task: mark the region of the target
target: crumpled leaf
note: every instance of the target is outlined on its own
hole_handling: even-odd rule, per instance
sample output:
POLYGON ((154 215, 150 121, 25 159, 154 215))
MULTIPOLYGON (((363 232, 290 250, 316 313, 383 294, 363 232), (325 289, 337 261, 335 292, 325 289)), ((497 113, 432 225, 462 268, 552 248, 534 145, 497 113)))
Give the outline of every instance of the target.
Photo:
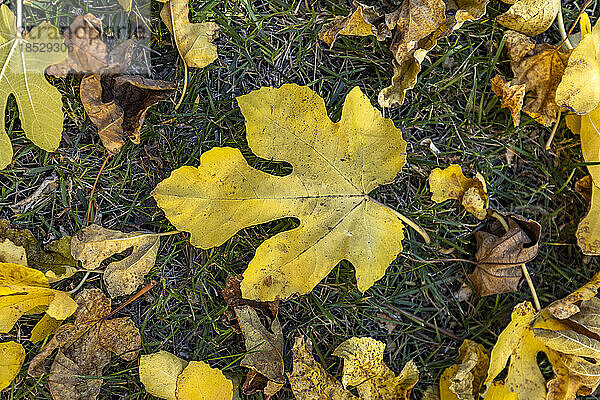
POLYGON ((462 26, 464 22, 480 19, 484 15, 488 0, 405 0, 392 12, 380 11, 381 5, 373 7, 365 5, 355 0, 354 5, 355 9, 346 17, 337 17, 330 23, 323 26, 320 37, 331 46, 339 34, 366 36, 370 30, 380 42, 392 37, 390 49, 394 56, 393 64, 394 72, 391 85, 383 89, 378 96, 379 104, 383 107, 392 107, 402 104, 407 91, 414 87, 424 59, 429 51, 434 47, 438 40, 450 34, 462 26))
POLYGON ((507 360, 510 366, 505 381, 505 386, 508 391, 518 394, 518 400, 546 399, 551 400, 571 400, 580 395, 588 395, 595 391, 600 383, 600 340, 597 340, 597 330, 600 326, 600 300, 590 295, 597 290, 599 277, 595 276, 591 282, 572 294, 537 313, 529 302, 518 304, 513 311, 512 320, 505 330, 499 335, 498 340, 492 351, 486 384, 490 383, 505 367, 507 360), (543 352, 552 366, 554 376, 547 382, 540 370, 537 361, 538 352, 543 352), (568 316, 567 318, 556 318, 555 315, 568 316))
POLYGON ((157 234, 145 232, 138 232, 124 233, 120 231, 108 229, 94 224, 83 229, 72 238, 71 245, 71 251, 74 259, 81 261, 84 269, 91 270, 97 269, 104 260, 132 248, 131 254, 119 261, 110 262, 102 275, 110 297, 124 296, 133 293, 143 282, 145 276, 154 265, 160 243, 160 238, 157 234))
POLYGON ((198 23, 190 23, 188 15, 189 11, 189 0, 171 0, 165 2, 161 10, 160 15, 162 20, 170 31, 180 55, 184 61, 189 67, 202 68, 210 64, 218 58, 216 45, 212 42, 217 37, 218 25, 212 22, 198 23))
POLYGON ((584 12, 581 16, 580 22, 581 28, 581 40, 570 56, 561 81, 557 88, 556 95, 556 101, 558 105, 565 107, 580 115, 586 114, 594 110, 600 102, 600 27, 597 23, 593 32, 588 15, 584 12))
POLYGON ((25 350, 22 345, 13 341, 0 343, 0 390, 1 390, 9 386, 20 370, 25 358, 25 350))
POLYGON ((62 78, 71 72, 83 75, 80 86, 80 97, 87 114, 98 129, 98 133, 104 146, 111 156, 117 154, 128 139, 136 144, 140 144, 140 131, 148 108, 161 100, 168 98, 175 90, 175 85, 171 82, 150 79, 134 75, 124 75, 130 65, 134 44, 133 40, 127 40, 108 52, 106 46, 102 41, 102 22, 91 13, 76 18, 64 34, 65 42, 69 47, 69 57, 64 61, 47 69, 49 74, 62 78))
POLYGON ((507 232, 498 221, 494 221, 491 226, 490 232, 480 231, 475 233, 477 244, 476 258, 478 263, 473 273, 469 274, 469 278, 473 283, 480 296, 485 296, 513 291, 517 290, 522 273, 521 264, 528 262, 537 256, 538 248, 541 232, 541 226, 535 221, 523 218, 517 215, 503 216, 507 221, 509 228, 507 232))
POLYGON ((26 256, 26 265, 14 261, 6 261, 36 269, 43 272, 50 283, 70 277, 76 272, 77 262, 71 255, 71 239, 68 235, 50 243, 45 246, 40 245, 37 240, 29 230, 25 229, 12 229, 9 220, 0 220, 0 239, 7 239, 18 247, 24 249, 26 256))
POLYGON ((233 400, 233 385, 231 381, 225 377, 219 369, 211 368, 207 363, 200 361, 191 361, 177 378, 176 400, 233 400))
MULTIPOLYGON (((43 72, 48 66, 62 61, 68 54, 61 46, 62 42, 57 28, 45 22, 34 28, 22 38, 16 37, 16 18, 7 5, 1 4, 0 9, 0 68, 3 72, 0 76, 0 109, 4 115, 9 95, 14 95, 19 108, 19 117, 24 134, 37 146, 48 152, 56 151, 60 143, 63 127, 62 97, 59 91, 46 80, 43 72), (47 47, 58 50, 56 51, 46 51, 47 47)), ((0 126, 0 169, 6 168, 12 161, 13 151, 10 139, 5 130, 4 117, 0 126)))
POLYGON ((459 200, 465 209, 479 219, 483 219, 487 216, 488 199, 486 183, 482 175, 478 173, 475 178, 466 178, 460 165, 453 164, 445 169, 436 168, 431 173, 429 177, 429 183, 433 201, 440 203, 450 199, 459 200))
POLYGON ((24 213, 29 210, 40 205, 50 197, 50 196, 59 186, 58 176, 54 174, 44 180, 32 194, 16 203, 9 206, 10 209, 16 214, 24 213))
POLYGON ((38 270, 15 264, 7 263, 0 263, 0 333, 8 333, 20 317, 26 313, 37 312, 46 312, 49 316, 59 320, 64 320, 75 312, 77 305, 67 293, 49 288, 48 280, 44 274, 38 270))
POLYGON ((259 246, 244 275, 241 287, 244 299, 268 301, 308 293, 344 258, 355 266, 358 288, 362 293, 383 276, 387 267, 402 249, 403 225, 392 210, 369 198, 367 194, 380 185, 391 182, 405 163, 405 141, 391 120, 383 118, 378 110, 372 107, 368 98, 356 87, 347 96, 340 121, 334 124, 328 117, 323 100, 309 88, 287 84, 278 89, 267 87, 237 98, 245 118, 248 143, 257 156, 272 160, 284 160, 293 165, 293 173, 283 177, 275 176, 250 167, 239 150, 231 148, 214 148, 202 154, 199 168, 183 167, 176 170, 154 190, 153 196, 168 218, 179 230, 191 232, 191 243, 206 249, 222 244, 242 228, 290 216, 301 219, 300 227, 276 235, 259 246))
POLYGON ((45 372, 44 361, 56 350, 56 355, 52 364, 48 380, 50 391, 55 400, 69 399, 92 400, 98 396, 103 380, 102 378, 87 378, 88 376, 101 377, 103 368, 110 363, 113 354, 127 361, 134 361, 137 357, 137 352, 141 344, 141 337, 138 329, 129 317, 108 319, 111 312, 111 301, 99 289, 85 289, 76 296, 78 306, 74 323, 63 325, 31 362, 28 371, 29 375, 36 377, 42 376, 45 372))
POLYGON ((358 399, 367 400, 408 400, 411 390, 418 380, 418 371, 414 363, 410 361, 406 364, 401 373, 397 376, 383 363, 383 351, 386 345, 371 338, 352 338, 344 342, 334 350, 334 354, 344 359, 344 371, 341 383, 329 374, 312 356, 312 344, 309 338, 303 337, 297 337, 293 349, 293 372, 288 377, 295 398, 299 400, 354 400, 358 399), (344 387, 355 385, 360 397, 355 396, 344 387))
POLYGON ((342 380, 342 385, 346 388, 350 386, 355 387, 361 399, 368 400, 408 399, 411 390, 418 381, 418 370, 412 359, 408 362, 398 376, 383 362, 383 355, 385 344, 374 339, 366 337, 361 338, 353 337, 340 344, 332 354, 344 359, 344 364, 342 380))
MULTIPOLYGON (((514 77, 509 83, 505 84, 507 88, 499 93, 507 104, 513 101, 514 90, 519 90, 518 85, 525 85, 525 91, 528 95, 523 106, 522 110, 544 126, 550 126, 555 123, 560 108, 555 101, 555 94, 566 67, 569 54, 557 51, 555 47, 545 43, 536 45, 534 41, 526 36, 514 31, 509 31, 505 33, 507 50, 511 63, 511 67, 514 77)), ((505 79, 501 77, 495 79, 505 79)))
POLYGON ((161 399, 176 400, 177 377, 182 373, 188 362, 168 352, 162 350, 156 353, 140 356, 139 373, 140 380, 143 384, 146 392, 161 399))
POLYGON ((509 82, 501 75, 495 75, 491 81, 491 88, 495 95, 502 99, 501 108, 508 108, 512 117, 514 126, 519 126, 520 122, 520 115, 524 102, 526 91, 526 84, 517 84, 513 85, 509 82))
POLYGON ((239 364, 250 369, 248 372, 242 387, 243 394, 250 395, 259 390, 263 390, 266 396, 271 396, 278 392, 285 383, 283 352, 284 348, 283 335, 277 316, 278 308, 278 302, 259 302, 243 299, 240 287, 240 280, 233 276, 229 276, 226 281, 226 285, 222 292, 223 296, 233 315, 232 319, 237 322, 236 331, 244 335, 246 348, 248 352, 239 364))
POLYGON ((489 356, 490 352, 482 345, 469 340, 464 340, 459 349, 459 355, 457 359, 458 364, 453 365, 445 370, 440 378, 440 400, 478 400, 489 366, 489 356))
POLYGON ((534 36, 546 31, 552 24, 556 17, 561 6, 560 0, 518 0, 510 7, 508 11, 496 17, 496 21, 507 28, 521 33, 528 36, 534 36))

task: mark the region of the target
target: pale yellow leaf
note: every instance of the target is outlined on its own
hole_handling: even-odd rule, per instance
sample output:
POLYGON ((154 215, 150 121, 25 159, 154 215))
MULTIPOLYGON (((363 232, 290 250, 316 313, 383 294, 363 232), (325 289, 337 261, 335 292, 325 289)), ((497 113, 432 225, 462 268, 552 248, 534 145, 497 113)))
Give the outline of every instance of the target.
POLYGON ((498 16, 496 19, 500 24, 507 28, 524 34, 528 36, 534 36, 546 31, 552 24, 557 15, 558 11, 561 6, 560 0, 519 0, 510 7, 508 11, 498 16))
POLYGON ((13 341, 0 343, 0 390, 1 390, 9 386, 18 373, 22 365, 25 358, 25 351, 22 345, 13 341))
POLYGON ((221 371, 210 367, 207 363, 199 361, 191 361, 177 378, 176 400, 231 400, 233 397, 233 385, 231 381, 225 377, 221 371))
POLYGON ((488 197, 486 183, 481 175, 477 173, 476 178, 466 178, 460 165, 453 164, 445 169, 436 168, 431 173, 429 177, 429 183, 433 201, 440 203, 449 199, 455 199, 460 201, 467 211, 471 213, 479 219, 484 219, 487 214, 488 197))
POLYGON ((141 356, 139 364, 139 374, 140 380, 144 385, 145 391, 152 395, 163 399, 172 400, 176 399, 177 378, 188 364, 186 361, 168 352, 162 350, 156 353, 141 356))

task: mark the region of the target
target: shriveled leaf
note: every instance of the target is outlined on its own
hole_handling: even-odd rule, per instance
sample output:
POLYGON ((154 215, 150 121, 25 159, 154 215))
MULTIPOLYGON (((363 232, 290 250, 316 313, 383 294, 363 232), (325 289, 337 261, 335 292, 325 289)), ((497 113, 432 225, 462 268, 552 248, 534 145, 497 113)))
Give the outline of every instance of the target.
POLYGON ((597 35, 592 34, 589 18, 585 12, 581 15, 581 40, 569 57, 568 63, 561 81, 557 88, 556 95, 556 101, 559 106, 565 107, 578 114, 587 114, 596 108, 600 102, 600 44, 597 40, 600 33, 600 26, 596 29, 597 35))
POLYGON ((180 55, 184 61, 189 67, 202 68, 210 64, 217 59, 217 49, 213 41, 217 34, 218 30, 218 26, 212 22, 198 23, 191 23, 188 16, 189 10, 189 4, 188 0, 171 0, 164 3, 160 13, 161 18, 171 33, 180 55))
POLYGON ((288 377, 294 397, 298 400, 359 400, 352 393, 344 388, 342 384, 327 372, 312 356, 312 344, 309 338, 305 337, 297 337, 293 349, 293 372, 288 377))
POLYGON ((284 371, 283 349, 284 350, 283 334, 277 316, 273 319, 272 323, 268 329, 264 326, 255 310, 249 306, 245 306, 235 307, 235 312, 242 332, 245 338, 245 345, 248 353, 242 360, 240 365, 251 369, 257 373, 265 377, 268 381, 264 390, 266 396, 273 396, 286 382, 284 371))
POLYGON ((30 341, 36 343, 45 339, 56 332, 64 320, 59 320, 49 316, 48 314, 44 314, 43 316, 34 327, 31 332, 30 341))
POLYGON ((71 238, 67 236, 52 242, 45 246, 41 246, 38 241, 29 230, 11 228, 9 220, 0 220, 0 238, 9 240, 17 246, 24 248, 28 266, 43 272, 50 283, 72 276, 76 272, 77 262, 71 256, 70 244, 71 238))
POLYGON ((141 344, 140 332, 129 317, 121 318, 107 319, 111 312, 111 301, 98 289, 86 289, 77 295, 76 300, 78 306, 74 323, 61 326, 55 335, 33 359, 29 365, 28 374, 37 378, 45 373, 44 361, 56 350, 57 354, 52 364, 48 380, 48 384, 54 400, 71 399, 92 400, 97 398, 103 382, 103 378, 87 378, 88 376, 103 377, 102 369, 110 363, 113 354, 127 361, 134 361, 137 357, 137 352, 141 344))
POLYGON ((520 115, 525 97, 526 89, 526 84, 517 84, 513 85, 505 79, 502 75, 495 75, 491 81, 491 87, 495 95, 502 98, 501 108, 508 108, 511 113, 514 126, 519 126, 520 122, 520 115))
MULTIPOLYGON (((555 94, 566 67, 569 54, 558 51, 555 47, 545 43, 536 45, 534 41, 526 36, 514 31, 509 31, 505 34, 507 51, 511 61, 511 67, 514 77, 509 83, 510 87, 516 87, 520 85, 525 85, 526 98, 522 110, 544 126, 550 126, 556 122, 559 108, 555 101, 555 94)), ((509 92, 504 94, 512 94, 509 92)))
POLYGON ((364 13, 376 13, 373 7, 360 5, 347 17, 340 16, 335 17, 334 20, 324 25, 319 34, 320 39, 332 46, 339 35, 362 36, 368 36, 373 35, 372 25, 365 18, 364 13))
POLYGON ((226 378, 220 370, 210 367, 207 363, 199 361, 191 361, 177 378, 176 400, 231 400, 233 397, 233 385, 230 380, 226 378))
POLYGON ((466 178, 460 165, 453 164, 445 169, 436 168, 431 173, 429 177, 429 183, 433 201, 440 203, 449 199, 454 199, 459 201, 465 208, 469 212, 479 219, 484 219, 487 214, 488 199, 486 183, 483 177, 478 173, 475 178, 466 178))
POLYGON ((273 160, 284 160, 293 165, 293 173, 283 177, 275 176, 250 167, 239 150, 231 148, 215 148, 202 154, 199 168, 185 167, 177 169, 155 189, 153 196, 168 218, 180 230, 191 232, 191 243, 205 249, 221 245, 238 231, 243 228, 290 216, 300 219, 300 227, 276 235, 260 245, 244 276, 241 286, 244 298, 266 301, 308 293, 343 259, 350 261, 355 267, 359 291, 364 291, 384 275, 386 268, 402 249, 403 225, 390 209, 372 200, 367 194, 377 187, 392 181, 405 163, 406 142, 391 120, 383 118, 358 87, 347 95, 340 122, 334 123, 328 118, 323 100, 309 88, 287 84, 278 89, 266 87, 237 99, 245 117, 248 143, 257 156, 273 160))
POLYGON ((561 6, 560 0, 520 0, 510 7, 508 11, 498 16, 495 20, 505 27, 512 30, 519 32, 528 36, 534 36, 546 31, 553 23, 561 6))
POLYGON ((24 213, 29 210, 43 203, 59 187, 58 177, 56 175, 52 175, 47 178, 39 185, 35 191, 25 198, 8 207, 16 214, 24 213))
POLYGON ((481 389, 489 367, 489 350, 480 344, 469 340, 464 340, 459 349, 458 363, 446 369, 440 379, 440 396, 441 400, 478 400, 481 389))
POLYGON ((125 233, 115 230, 107 229, 97 225, 93 224, 80 231, 72 238, 71 245, 72 254, 75 259, 81 261, 84 268, 90 270, 97 269, 103 261, 111 256, 132 249, 131 254, 119 261, 111 262, 106 268, 103 275, 107 290, 112 298, 133 293, 143 282, 145 276, 154 265, 160 241, 158 235, 146 232, 137 232, 125 233))
POLYGON ((332 354, 345 360, 342 379, 342 384, 345 388, 349 386, 356 387, 359 397, 364 400, 408 400, 411 390, 418 381, 418 369, 412 360, 407 363, 400 374, 396 376, 392 370, 383 362, 383 355, 385 344, 371 338, 365 337, 361 338, 353 337, 340 344, 332 354))
POLYGON ((22 345, 13 341, 0 343, 0 390, 1 390, 9 386, 20 370, 25 358, 25 351, 22 345))
POLYGON ((581 311, 579 306, 581 303, 589 300, 595 296, 600 288, 600 271, 592 277, 592 279, 579 289, 562 299, 555 301, 546 308, 555 318, 562 319, 568 318, 581 311))
POLYGON ((188 364, 188 362, 168 352, 162 350, 156 353, 140 356, 139 373, 140 380, 143 384, 146 392, 161 399, 176 400, 177 378, 188 364))
POLYGON ((6 333, 10 331, 19 318, 26 313, 45 311, 49 316, 59 320, 64 320, 75 312, 77 305, 66 293, 49 288, 48 280, 40 271, 16 264, 6 263, 0 263, 0 333, 6 333))
MULTIPOLYGON (((61 46, 63 42, 56 27, 44 22, 30 30, 28 34, 21 38, 16 36, 16 18, 7 5, 3 4, 0 7, 0 24, 4 28, 0 39, 0 95, 0 109, 4 115, 8 99, 11 94, 15 96, 22 128, 28 138, 37 146, 49 152, 55 151, 59 147, 63 126, 62 96, 59 91, 45 79, 44 70, 50 65, 58 63, 67 58, 67 53, 61 46), (45 51, 48 47, 58 51, 45 51)), ((4 169, 12 161, 13 151, 10 139, 5 130, 4 117, 0 126, 0 169, 4 169)))
POLYGON ((575 182, 574 189, 577 193, 583 197, 588 203, 591 201, 592 187, 593 183, 591 175, 587 175, 575 182))
POLYGON ((541 231, 541 226, 535 221, 526 219, 516 215, 504 216, 508 223, 509 230, 505 231, 501 224, 496 221, 492 224, 490 232, 480 231, 475 233, 477 244, 476 258, 478 263, 473 273, 468 276, 481 296, 504 293, 517 290, 518 284, 522 274, 521 264, 531 261, 537 254, 541 231))

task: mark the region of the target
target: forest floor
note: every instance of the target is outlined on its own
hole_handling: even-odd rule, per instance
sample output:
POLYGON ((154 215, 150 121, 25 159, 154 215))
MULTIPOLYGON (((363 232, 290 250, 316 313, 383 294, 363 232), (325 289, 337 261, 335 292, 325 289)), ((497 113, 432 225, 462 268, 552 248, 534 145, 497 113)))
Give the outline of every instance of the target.
MULTIPOLYGON (((281 303, 279 314, 285 338, 286 369, 291 372, 291 351, 295 336, 308 335, 314 343, 314 357, 339 378, 342 362, 330 354, 339 343, 353 336, 371 336, 386 343, 385 360, 396 373, 412 358, 422 373, 412 396, 418 399, 429 385, 437 384, 441 372, 455 360, 462 339, 475 340, 490 348, 509 320, 513 306, 533 298, 524 280, 516 292, 485 297, 466 296, 472 264, 463 262, 429 262, 441 258, 475 259, 474 232, 486 227, 453 201, 435 205, 426 180, 432 169, 460 163, 468 177, 481 172, 488 184, 491 209, 523 215, 542 224, 539 256, 527 265, 543 306, 581 286, 600 268, 596 259, 584 257, 576 244, 575 230, 587 207, 583 198, 574 191, 574 183, 586 174, 578 139, 561 122, 550 151, 543 147, 551 131, 522 113, 521 126, 514 128, 510 115, 490 89, 490 78, 498 73, 511 76, 505 50, 499 47, 505 29, 493 21, 508 5, 492 1, 484 18, 468 24, 438 43, 426 59, 415 89, 409 92, 402 107, 382 110, 402 131, 407 144, 407 164, 393 183, 375 190, 373 197, 413 219, 431 235, 430 246, 408 226, 403 250, 382 279, 362 295, 357 289, 353 266, 342 261, 310 294, 281 303), (430 149, 429 142, 438 147, 438 155, 430 149)), ((190 69, 187 92, 179 110, 173 110, 179 94, 149 110, 139 146, 130 142, 104 166, 93 198, 92 221, 110 229, 163 232, 174 230, 151 196, 151 191, 175 169, 185 165, 197 166, 201 154, 217 145, 241 148, 251 165, 280 175, 289 172, 287 164, 262 161, 251 154, 245 139, 244 119, 234 98, 261 87, 293 83, 309 86, 323 97, 333 121, 339 118, 344 98, 354 86, 360 86, 376 106, 377 92, 389 84, 392 75, 391 52, 373 37, 341 37, 331 49, 318 38, 318 29, 334 15, 347 15, 352 2, 303 0, 192 0, 190 17, 193 22, 212 21, 219 23, 218 61, 203 69, 190 69)), ((157 286, 118 313, 132 317, 142 333, 144 354, 164 349, 188 360, 205 360, 239 383, 247 371, 238 365, 245 352, 243 337, 235 332, 224 317, 226 305, 221 294, 227 275, 243 273, 260 242, 297 224, 292 218, 244 229, 220 247, 207 250, 192 247, 186 234, 163 237, 155 266, 145 279, 160 281, 157 286)), ((28 228, 43 242, 76 232, 85 226, 89 197, 96 177, 107 155, 78 98, 78 80, 57 81, 64 96, 66 119, 61 148, 49 154, 32 145, 22 134, 14 101, 7 111, 8 128, 15 147, 15 162, 0 174, 0 217, 8 219, 17 227, 28 228), (29 212, 15 215, 8 207, 29 195, 52 174, 59 178, 60 188, 29 212)), ((149 399, 137 376, 137 364, 114 360, 105 370, 101 399, 149 399)), ((184 72, 168 31, 155 14, 155 77, 181 81, 184 72)), ((51 399, 45 380, 26 377, 26 365, 21 374, 1 395, 3 399, 51 399)), ((40 315, 25 316, 4 340, 25 337, 40 315)), ((542 38, 552 43, 561 41, 555 24, 542 38)), ((82 273, 57 285, 67 291, 78 284, 82 273)), ((564 11, 567 30, 579 11, 574 7, 564 11)), ((93 274, 84 287, 102 286, 100 275, 93 274)), ((274 398, 293 399, 288 385, 274 398)), ((27 344, 28 361, 42 346, 27 344)), ((262 393, 240 398, 263 399, 262 393)), ((116 307, 126 298, 112 300, 116 307)), ((545 373, 551 369, 541 360, 545 373)))

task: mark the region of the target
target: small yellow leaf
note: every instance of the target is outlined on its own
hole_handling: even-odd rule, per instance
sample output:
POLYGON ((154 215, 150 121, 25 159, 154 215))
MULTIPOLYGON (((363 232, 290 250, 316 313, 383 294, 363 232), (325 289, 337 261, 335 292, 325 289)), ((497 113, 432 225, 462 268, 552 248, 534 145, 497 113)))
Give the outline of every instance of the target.
POLYGON ((66 293, 48 288, 47 278, 40 271, 15 264, 5 263, 0 263, 0 333, 5 333, 9 331, 23 314, 40 310, 47 310, 48 315, 56 319, 65 319, 75 311, 77 304, 66 293))
POLYGON ((172 400, 176 399, 177 378, 188 364, 186 361, 168 352, 162 350, 156 353, 141 356, 139 366, 139 374, 140 380, 144 385, 146 392, 152 395, 163 399, 172 400))
POLYGON ((489 351, 480 344, 469 340, 464 340, 459 349, 458 363, 446 369, 440 378, 440 396, 441 400, 478 400, 482 385, 485 379, 489 365, 489 351))
POLYGON ((36 343, 45 339, 56 332, 64 320, 58 320, 54 318, 49 316, 48 314, 44 314, 43 316, 34 327, 31 332, 30 339, 31 342, 36 343))
POLYGON ((570 56, 561 81, 557 88, 556 95, 556 101, 559 106, 565 107, 578 114, 587 114, 596 108, 600 102, 600 60, 598 56, 600 52, 600 43, 595 43, 595 38, 592 34, 589 18, 585 12, 581 15, 581 40, 570 56))
POLYGON ((27 258, 25 250, 22 246, 18 246, 13 243, 10 239, 6 238, 0 240, 0 262, 5 263, 11 263, 20 265, 27 266, 27 258))
POLYGON ((581 310, 578 304, 582 304, 595 296, 600 288, 600 271, 592 277, 592 279, 579 289, 562 299, 557 300, 552 303, 546 308, 555 318, 562 319, 570 318, 581 310))
POLYGON ((233 397, 233 385, 231 381, 225 377, 221 371, 210 367, 207 363, 199 361, 191 361, 177 378, 176 400, 231 400, 233 397))
POLYGON ((205 249, 221 245, 241 229, 285 217, 297 217, 301 222, 297 228, 273 236, 259 246, 244 275, 241 287, 244 298, 267 301, 308 293, 342 260, 349 260, 355 268, 358 288, 362 293, 384 275, 386 269, 402 250, 403 224, 393 211, 367 196, 377 187, 392 181, 406 162, 406 143, 392 121, 383 117, 358 87, 351 90, 346 99, 340 122, 334 123, 329 119, 323 99, 307 87, 287 84, 278 89, 266 87, 238 98, 238 103, 246 119, 246 132, 249 145, 256 155, 265 159, 288 161, 294 170, 287 176, 275 176, 250 167, 240 151, 233 148, 214 148, 202 154, 199 168, 183 167, 172 172, 171 176, 159 184, 152 195, 176 229, 191 232, 191 243, 205 249))
POLYGON ((9 386, 18 373, 22 365, 25 358, 25 351, 22 345, 13 341, 0 343, 0 390, 1 390, 9 386))
POLYGON ((173 37, 180 55, 189 67, 202 68, 210 64, 217 59, 217 49, 213 42, 218 30, 218 26, 214 23, 210 22, 202 23, 190 23, 188 18, 189 8, 189 4, 188 0, 171 0, 165 2, 160 13, 161 18, 171 33, 173 37))
POLYGON ((518 84, 512 85, 510 82, 506 81, 504 77, 500 75, 495 75, 491 81, 491 87, 495 95, 502 98, 502 108, 508 108, 511 113, 514 126, 519 126, 520 122, 520 115, 525 97, 526 89, 526 84, 518 84))
POLYGON ((475 178, 466 178, 463 173, 460 165, 453 164, 443 170, 439 168, 434 169, 429 176, 429 183, 433 201, 440 203, 449 199, 455 199, 460 201, 467 210, 479 219, 483 219, 487 216, 488 195, 485 181, 481 175, 477 174, 475 178))
POLYGON ((332 22, 325 24, 319 34, 320 39, 324 41, 329 45, 333 45, 338 35, 367 36, 373 35, 372 26, 363 16, 363 10, 370 7, 360 5, 356 10, 346 17, 336 16, 332 22))
POLYGON ((498 16, 496 19, 500 24, 509 29, 519 32, 528 36, 534 36, 546 31, 552 24, 557 15, 558 11, 561 6, 560 0, 519 0, 510 7, 508 11, 498 16))
POLYGON ((112 262, 106 267, 103 276, 108 291, 111 297, 123 296, 133 293, 143 282, 145 276, 150 270, 154 266, 160 242, 158 234, 143 232, 137 232, 125 233, 115 230, 106 229, 94 224, 78 232, 71 240, 71 251, 74 258, 80 261, 85 269, 93 270, 99 267, 102 261, 115 254, 121 253, 131 248, 131 254, 119 261, 112 262))

